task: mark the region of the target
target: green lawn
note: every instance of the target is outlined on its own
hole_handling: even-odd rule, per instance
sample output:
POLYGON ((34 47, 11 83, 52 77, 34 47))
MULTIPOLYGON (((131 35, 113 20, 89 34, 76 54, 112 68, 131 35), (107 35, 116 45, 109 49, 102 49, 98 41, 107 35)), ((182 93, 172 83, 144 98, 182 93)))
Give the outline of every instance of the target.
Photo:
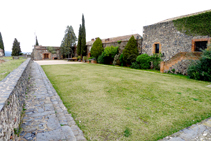
POLYGON ((208 82, 198 81, 179 76, 166 74, 162 74, 151 71, 137 70, 127 68, 94 64, 78 64, 72 65, 68 65, 62 65, 42 66, 51 82, 63 101, 64 105, 68 108, 68 112, 72 114, 78 125, 84 133, 85 137, 89 140, 129 140, 133 141, 137 140, 141 141, 146 140, 157 140, 162 138, 209 117, 211 117, 211 88, 205 87, 211 84, 208 82))
POLYGON ((4 79, 7 75, 15 69, 19 67, 21 63, 25 61, 27 59, 23 59, 22 56, 20 59, 14 60, 13 61, 12 57, 2 57, 4 58, 0 58, 1 60, 5 60, 5 61, 4 63, 0 63, 0 81, 4 79))

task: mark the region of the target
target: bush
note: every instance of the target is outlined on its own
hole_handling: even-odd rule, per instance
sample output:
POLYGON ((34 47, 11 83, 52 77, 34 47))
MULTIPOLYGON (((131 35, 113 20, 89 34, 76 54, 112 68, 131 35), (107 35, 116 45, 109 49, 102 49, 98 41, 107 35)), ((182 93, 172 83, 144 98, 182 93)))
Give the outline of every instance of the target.
POLYGON ((87 60, 87 56, 83 56, 83 61, 86 61, 87 60))
POLYGON ((98 58, 98 56, 100 56, 104 49, 103 50, 102 42, 100 38, 97 38, 95 42, 94 42, 92 47, 91 50, 91 55, 96 58, 98 58))
POLYGON ((131 64, 133 61, 134 63, 134 61, 138 55, 138 52, 137 43, 133 35, 129 40, 126 46, 123 51, 123 59, 126 63, 131 64))
POLYGON ((104 52, 102 52, 102 53, 98 58, 98 63, 103 64, 104 64, 104 52))
POLYGON ((130 65, 131 68, 140 69, 140 64, 136 63, 138 62, 133 62, 131 66, 130 65))
POLYGON ((118 52, 118 45, 117 47, 111 46, 107 46, 109 47, 105 47, 104 54, 105 57, 115 58, 114 57, 118 52))
POLYGON ((76 57, 79 59, 77 60, 81 60, 81 56, 76 57))
POLYGON ((189 67, 187 71, 189 77, 194 79, 207 81, 211 81, 211 49, 207 48, 209 49, 204 50, 201 57, 199 61, 198 61, 194 64, 192 63, 189 67))
POLYGON ((113 65, 120 65, 120 54, 116 54, 113 61, 113 65))
POLYGON ((125 63, 123 59, 123 54, 121 54, 119 58, 120 62, 120 65, 123 66, 125 65, 125 63))
POLYGON ((160 66, 161 58, 162 54, 160 53, 158 54, 154 54, 151 56, 151 60, 153 64, 153 68, 156 70, 160 70, 160 66))
POLYGON ((150 68, 150 64, 151 58, 148 54, 143 54, 139 55, 136 59, 136 62, 140 64, 140 68, 143 69, 149 69, 150 68))

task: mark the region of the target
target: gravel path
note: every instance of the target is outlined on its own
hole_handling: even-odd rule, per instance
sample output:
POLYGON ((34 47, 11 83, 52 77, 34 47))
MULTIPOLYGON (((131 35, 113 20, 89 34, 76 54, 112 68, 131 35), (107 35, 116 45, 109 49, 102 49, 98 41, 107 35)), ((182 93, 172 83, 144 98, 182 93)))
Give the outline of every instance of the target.
POLYGON ((72 117, 67 111, 60 98, 53 87, 40 66, 35 62, 31 62, 31 71, 29 83, 29 89, 27 94, 26 103, 24 110, 25 110, 25 114, 23 117, 21 127, 22 129, 20 135, 20 140, 26 141, 26 140, 49 141, 67 140, 68 141, 84 141, 86 140, 83 135, 83 133, 78 127, 72 117))

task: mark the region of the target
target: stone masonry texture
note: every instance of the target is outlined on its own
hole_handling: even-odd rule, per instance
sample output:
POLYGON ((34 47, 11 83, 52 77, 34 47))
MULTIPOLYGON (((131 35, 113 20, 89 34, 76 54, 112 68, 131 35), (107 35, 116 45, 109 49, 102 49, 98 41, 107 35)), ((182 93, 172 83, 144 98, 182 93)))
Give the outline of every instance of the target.
POLYGON ((161 53, 164 53, 164 57, 162 57, 162 60, 165 61, 169 60, 171 58, 175 55, 180 52, 191 52, 192 46, 192 41, 193 39, 208 38, 208 36, 189 36, 185 34, 180 32, 174 27, 174 23, 172 21, 168 21, 170 22, 159 23, 147 26, 144 26, 143 37, 142 49, 142 53, 146 53, 150 55, 154 54, 153 53, 153 44, 156 43, 160 43, 161 49, 161 53))
POLYGON ((31 61, 31 59, 27 59, 26 61, 22 63, 19 67, 12 72, 4 79, 0 82, 0 140, 4 140, 6 141, 8 140, 13 136, 14 139, 16 135, 14 133, 14 128, 18 128, 20 121, 21 114, 23 106, 25 102, 25 94, 30 70, 29 65, 31 61))

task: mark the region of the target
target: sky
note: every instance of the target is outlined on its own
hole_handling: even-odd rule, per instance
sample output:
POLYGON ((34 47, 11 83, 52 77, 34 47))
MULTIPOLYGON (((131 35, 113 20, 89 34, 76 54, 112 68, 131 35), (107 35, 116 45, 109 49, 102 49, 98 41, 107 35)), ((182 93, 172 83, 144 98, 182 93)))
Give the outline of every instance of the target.
POLYGON ((143 31, 143 26, 153 24, 166 19, 188 14, 211 9, 211 0, 178 0, 174 1, 168 0, 95 0, 0 0, 0 31, 2 35, 4 46, 6 51, 11 51, 15 37, 20 43, 22 52, 31 52, 35 43, 35 37, 36 35, 40 45, 47 46, 60 46, 62 40, 64 36, 65 29, 69 24, 73 27, 76 37, 78 37, 79 26, 82 22, 82 14, 84 14, 86 31, 86 41, 89 41, 93 38, 100 37, 101 39, 139 33, 141 36, 143 31))

